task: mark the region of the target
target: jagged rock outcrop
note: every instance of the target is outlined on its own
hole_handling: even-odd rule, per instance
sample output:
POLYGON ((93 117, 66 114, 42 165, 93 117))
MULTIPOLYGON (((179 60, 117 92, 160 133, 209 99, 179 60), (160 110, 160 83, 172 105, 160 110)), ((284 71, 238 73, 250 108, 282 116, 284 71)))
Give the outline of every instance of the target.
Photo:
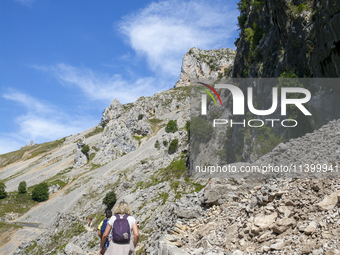
POLYGON ((227 48, 208 50, 201 50, 194 47, 189 49, 187 53, 183 56, 181 71, 179 79, 175 86, 175 87, 190 86, 190 81, 196 80, 200 78, 203 79, 207 79, 216 80, 217 78, 228 77, 232 70, 233 65, 236 52, 232 48, 225 49, 227 48))
POLYGON ((49 185, 49 189, 48 193, 49 191, 49 196, 50 196, 55 193, 59 191, 61 188, 62 187, 58 184, 50 186, 49 185))
POLYGON ((123 105, 116 99, 113 100, 109 107, 104 110, 100 125, 104 127, 101 140, 96 146, 99 151, 90 151, 96 154, 93 160, 93 163, 102 165, 109 162, 138 148, 140 144, 139 142, 142 137, 152 134, 154 132, 152 129, 159 117, 165 114, 176 110, 180 111, 184 107, 189 105, 190 100, 189 89, 185 88, 178 88, 167 91, 157 93, 151 97, 141 97, 136 102, 123 105), (151 120, 155 118, 155 122, 151 120))
POLYGON ((73 167, 76 168, 80 167, 86 164, 88 159, 86 155, 82 152, 82 148, 86 145, 85 137, 83 137, 78 140, 77 145, 76 153, 74 158, 73 167))
MULTIPOLYGON (((189 241, 185 238, 177 238, 169 239, 169 234, 180 234, 186 231, 182 229, 183 221, 199 217, 203 214, 203 190, 199 191, 201 192, 186 195, 186 196, 181 198, 178 202, 172 203, 167 204, 161 213, 155 215, 150 222, 148 227, 154 230, 149 237, 145 249, 146 253, 151 254, 171 254, 175 255, 178 251, 173 247, 169 246, 169 240, 171 240, 173 245, 180 247, 182 246, 182 244, 189 241)), ((186 253, 182 251, 184 255, 186 253)))

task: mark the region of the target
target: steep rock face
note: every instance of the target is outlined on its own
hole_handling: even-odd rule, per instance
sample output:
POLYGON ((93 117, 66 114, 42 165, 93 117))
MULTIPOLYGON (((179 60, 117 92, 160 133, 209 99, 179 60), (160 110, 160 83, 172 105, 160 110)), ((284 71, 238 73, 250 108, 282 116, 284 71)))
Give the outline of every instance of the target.
POLYGON ((229 76, 232 69, 236 52, 232 48, 225 49, 227 48, 208 50, 201 50, 195 47, 188 50, 188 52, 184 55, 182 63, 181 71, 179 79, 175 87, 189 86, 191 80, 199 78, 207 78, 215 80, 224 76, 229 76))
POLYGON ((328 77, 340 77, 340 29, 338 25, 340 21, 340 4, 337 0, 305 1, 298 0, 292 1, 277 0, 259 1, 248 3, 247 1, 241 0, 239 4, 241 13, 239 20, 241 31, 240 37, 237 42, 237 51, 233 73, 233 77, 277 77, 286 70, 293 70, 300 77, 315 77, 319 78, 328 77))
MULTIPOLYGON (((292 1, 276 0, 264 0, 252 1, 240 0, 239 5, 240 14, 239 19, 240 37, 236 42, 237 48, 232 77, 249 78, 270 78, 275 77, 292 78, 296 77, 313 78, 332 78, 340 76, 340 29, 338 25, 340 18, 340 5, 338 1, 306 1, 296 0, 292 1)), ((340 107, 338 86, 329 86, 328 82, 320 82, 308 88, 313 96, 306 106, 313 116, 303 121, 305 126, 298 126, 301 130, 294 134, 290 131, 280 130, 276 128, 272 131, 279 137, 284 134, 288 140, 319 128, 330 121, 340 118, 340 111, 334 110, 340 107)), ((246 151, 253 151, 253 145, 246 149, 246 138, 256 142, 257 138, 256 132, 246 137, 238 130, 234 130, 231 139, 234 147, 243 146, 242 152, 237 156, 242 156, 242 161, 254 161, 260 155, 250 154, 246 151)), ((254 95, 262 98, 258 102, 258 109, 267 109, 271 102, 271 87, 264 87, 267 92, 255 87, 254 95)))

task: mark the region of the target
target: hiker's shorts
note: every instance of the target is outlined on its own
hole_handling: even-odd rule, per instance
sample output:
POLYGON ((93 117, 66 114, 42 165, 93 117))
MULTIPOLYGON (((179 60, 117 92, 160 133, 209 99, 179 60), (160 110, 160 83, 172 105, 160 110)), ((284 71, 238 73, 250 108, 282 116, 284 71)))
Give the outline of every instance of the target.
POLYGON ((128 244, 123 244, 113 243, 111 240, 109 246, 104 255, 136 255, 135 249, 132 241, 128 244))

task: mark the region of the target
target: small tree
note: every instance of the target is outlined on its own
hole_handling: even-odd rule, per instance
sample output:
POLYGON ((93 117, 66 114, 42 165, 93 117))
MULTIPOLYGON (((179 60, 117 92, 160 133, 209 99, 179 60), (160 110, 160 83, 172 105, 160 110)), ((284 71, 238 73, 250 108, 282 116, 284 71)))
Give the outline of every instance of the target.
POLYGON ((41 202, 47 200, 49 197, 49 193, 48 184, 44 182, 42 182, 35 187, 32 192, 32 199, 35 201, 41 202))
POLYGON ((112 191, 108 192, 103 200, 103 205, 104 203, 107 207, 107 209, 111 210, 115 204, 116 202, 116 195, 113 189, 112 191))
POLYGON ((2 182, 0 182, 0 199, 6 198, 7 196, 7 192, 5 191, 6 187, 6 185, 2 182))
POLYGON ((87 155, 90 149, 88 145, 84 145, 81 150, 82 153, 86 155, 87 155))
POLYGON ((172 154, 176 152, 178 147, 178 139, 175 139, 171 141, 168 151, 169 154, 172 154))
POLYGON ((26 189, 27 185, 25 181, 24 181, 20 182, 20 183, 18 187, 18 190, 20 194, 26 193, 28 191, 26 189))
POLYGON ((166 132, 169 133, 176 133, 174 132, 178 131, 177 121, 175 120, 170 120, 167 125, 165 129, 166 132))

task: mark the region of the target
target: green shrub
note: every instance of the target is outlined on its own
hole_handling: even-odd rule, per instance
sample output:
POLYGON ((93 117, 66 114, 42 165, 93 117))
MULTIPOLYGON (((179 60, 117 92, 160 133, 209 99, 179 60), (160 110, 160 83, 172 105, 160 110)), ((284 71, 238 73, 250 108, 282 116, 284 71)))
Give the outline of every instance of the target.
POLYGON ((163 206, 168 199, 169 195, 169 193, 158 193, 159 197, 163 200, 162 203, 163 206))
POLYGON ((96 151, 97 153, 99 150, 97 147, 93 146, 92 145, 92 149, 96 151))
POLYGON ((245 41, 248 42, 252 42, 254 37, 254 30, 250 27, 249 27, 244 30, 245 36, 245 41))
POLYGON ((5 192, 6 187, 5 183, 1 182, 0 183, 0 199, 8 197, 7 196, 6 190, 5 192))
POLYGON ((91 132, 85 135, 85 138, 87 138, 103 132, 104 128, 104 127, 105 126, 101 125, 103 127, 96 127, 95 130, 94 130, 91 132))
POLYGON ((238 25, 240 29, 244 29, 247 19, 247 15, 244 13, 245 14, 241 14, 239 17, 238 15, 238 25))
POLYGON ((27 188, 27 185, 25 181, 24 181, 20 182, 20 183, 18 187, 18 190, 20 194, 26 193, 27 191, 26 186, 27 188))
POLYGON ((167 140, 163 140, 163 145, 166 146, 168 145, 168 141, 167 140))
POLYGON ((34 201, 41 202, 47 200, 49 198, 48 185, 46 182, 42 182, 35 187, 32 192, 32 198, 34 201))
POLYGON ((96 155, 96 153, 91 153, 89 156, 88 160, 90 161, 93 160, 93 159, 96 155))
POLYGON ((303 11, 308 10, 310 10, 308 9, 310 8, 305 5, 301 3, 302 4, 300 4, 296 7, 293 8, 293 13, 294 15, 299 14, 301 14, 303 11))
POLYGON ((103 200, 103 205, 104 203, 107 207, 107 209, 111 210, 115 204, 117 199, 116 200, 116 195, 113 189, 112 191, 108 192, 103 200))
POLYGON ((169 154, 172 154, 176 152, 178 147, 178 139, 175 139, 171 141, 168 151, 169 154))
POLYGON ((144 114, 139 114, 138 116, 138 120, 142 120, 144 116, 144 114))
MULTIPOLYGON (((160 181, 172 180, 181 178, 186 171, 186 159, 184 158, 181 159, 175 159, 170 163, 171 164, 164 169, 163 168, 162 175, 162 180, 160 181)), ((179 184, 173 183, 172 186, 173 189, 177 189, 178 187, 179 184)))
POLYGON ((90 149, 88 145, 86 145, 82 147, 81 152, 86 155, 87 155, 90 149))
POLYGON ((160 148, 160 144, 158 140, 157 140, 154 145, 155 148, 159 149, 160 148))
POLYGON ((163 121, 164 120, 153 118, 155 119, 148 119, 148 122, 152 124, 157 124, 163 121))
POLYGON ((168 133, 176 133, 174 132, 178 131, 177 121, 175 120, 170 120, 166 126, 165 131, 168 133))

